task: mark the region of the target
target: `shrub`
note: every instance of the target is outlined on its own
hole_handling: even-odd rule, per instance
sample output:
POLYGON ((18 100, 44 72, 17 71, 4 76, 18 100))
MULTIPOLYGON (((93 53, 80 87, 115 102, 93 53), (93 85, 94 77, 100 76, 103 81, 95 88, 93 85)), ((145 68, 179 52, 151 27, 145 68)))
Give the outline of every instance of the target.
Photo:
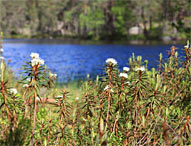
POLYGON ((105 75, 93 81, 88 78, 84 81, 81 89, 83 94, 72 101, 69 100, 69 93, 65 90, 59 92, 52 91, 53 84, 56 75, 51 73, 47 74, 46 69, 44 65, 44 61, 40 59, 38 54, 31 54, 32 60, 28 62, 24 67, 24 77, 20 83, 25 86, 18 94, 15 89, 11 89, 8 85, 9 80, 5 80, 7 75, 4 60, 1 58, 1 88, 0 99, 1 103, 0 118, 0 141, 1 145, 48 145, 52 146, 59 145, 63 146, 80 145, 125 145, 187 145, 191 144, 191 124, 190 122, 191 110, 191 50, 188 43, 185 47, 185 59, 179 60, 175 47, 170 48, 168 61, 164 62, 162 58, 162 54, 160 54, 158 69, 147 70, 148 61, 142 61, 142 57, 133 55, 129 59, 129 67, 124 67, 122 72, 118 69, 116 60, 112 58, 106 59, 105 75), (45 91, 54 98, 43 97, 41 93, 41 89, 48 89, 45 91), (51 106, 45 106, 46 102, 56 105, 56 108, 51 106), (50 115, 51 110, 53 115, 50 115), (52 94, 49 92, 55 92, 52 94))

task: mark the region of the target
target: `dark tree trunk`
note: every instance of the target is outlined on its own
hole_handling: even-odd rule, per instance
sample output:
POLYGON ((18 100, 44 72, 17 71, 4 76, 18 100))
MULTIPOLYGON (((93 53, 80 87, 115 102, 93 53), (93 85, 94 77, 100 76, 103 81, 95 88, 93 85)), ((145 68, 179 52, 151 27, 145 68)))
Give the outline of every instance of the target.
POLYGON ((149 33, 152 34, 152 16, 150 16, 149 19, 149 25, 150 29, 149 27, 149 33))
POLYGON ((169 0, 163 0, 164 16, 165 20, 164 18, 164 32, 168 32, 169 30, 168 24, 169 14, 169 0))
POLYGON ((143 27, 143 32, 145 37, 148 38, 148 33, 147 28, 146 24, 147 26, 147 22, 145 18, 144 6, 143 5, 141 11, 142 9, 141 14, 141 16, 143 21, 143 25, 144 29, 143 27))
POLYGON ((107 3, 107 6, 105 10, 106 20, 106 31, 108 36, 112 38, 115 33, 114 20, 114 16, 111 11, 114 4, 114 1, 113 0, 109 0, 107 3))

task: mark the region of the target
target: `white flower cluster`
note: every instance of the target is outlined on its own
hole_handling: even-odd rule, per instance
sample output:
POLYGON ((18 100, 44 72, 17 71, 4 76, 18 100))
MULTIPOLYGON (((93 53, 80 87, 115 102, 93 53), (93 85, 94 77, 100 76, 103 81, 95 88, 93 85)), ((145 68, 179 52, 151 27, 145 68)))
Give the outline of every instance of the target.
POLYGON ((117 65, 117 61, 113 58, 108 58, 106 61, 107 64, 117 65))
POLYGON ((128 81, 124 83, 130 85, 130 82, 128 81))
POLYGON ((189 48, 189 46, 187 45, 185 45, 184 48, 189 48))
POLYGON ((37 101, 41 101, 41 100, 37 95, 36 99, 37 101))
POLYGON ((4 60, 4 57, 0 56, 0 60, 4 60))
POLYGON ((63 98, 63 95, 57 95, 59 96, 55 96, 56 100, 57 103, 59 103, 57 102, 63 98))
POLYGON ((78 102, 79 98, 80 97, 76 97, 75 101, 76 99, 78 102))
POLYGON ((136 68, 135 71, 143 71, 141 72, 145 71, 145 67, 143 66, 136 68))
POLYGON ((57 98, 63 98, 63 95, 59 95, 57 96, 55 97, 57 98))
POLYGON ((31 64, 32 66, 39 65, 44 65, 44 60, 40 58, 39 59, 39 54, 37 53, 31 53, 30 57, 31 56, 32 57, 31 64))
POLYGON ((32 59, 39 58, 39 54, 37 53, 31 53, 30 55, 32 59))
POLYGON ((24 84, 23 87, 24 88, 28 88, 30 86, 28 84, 24 84))
POLYGON ((104 89, 106 91, 107 90, 111 90, 109 91, 114 92, 113 89, 110 88, 108 84, 104 89))
POLYGON ((189 41, 187 41, 187 45, 184 46, 185 48, 189 48, 189 41))
POLYGON ((9 90, 11 94, 16 95, 17 93, 17 89, 13 88, 12 88, 9 90))
POLYGON ((126 72, 130 71, 130 68, 128 67, 123 67, 123 71, 127 71, 126 72))
POLYGON ((128 78, 128 74, 126 73, 121 73, 120 72, 119 77, 124 78, 128 78))
POLYGON ((0 53, 3 53, 4 51, 5 50, 1 48, 0 51, 0 53))
POLYGON ((57 74, 54 74, 50 72, 49 75, 50 78, 53 78, 51 77, 56 78, 57 76, 57 74))

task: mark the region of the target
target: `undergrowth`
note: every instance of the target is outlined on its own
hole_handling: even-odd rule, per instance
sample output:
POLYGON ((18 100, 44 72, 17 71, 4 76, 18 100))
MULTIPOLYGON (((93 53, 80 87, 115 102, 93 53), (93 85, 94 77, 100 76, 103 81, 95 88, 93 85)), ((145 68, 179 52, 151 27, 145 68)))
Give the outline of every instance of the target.
POLYGON ((172 47, 169 52, 169 56, 168 60, 164 62, 160 53, 158 69, 147 70, 148 61, 142 61, 142 57, 133 55, 129 60, 129 67, 124 67, 123 73, 118 69, 116 60, 112 58, 106 59, 105 75, 93 81, 88 78, 82 84, 77 98, 71 100, 71 94, 65 89, 53 87, 56 74, 48 73, 44 66, 44 62, 36 52, 31 54, 32 60, 27 62, 24 68, 24 75, 23 79, 13 84, 8 72, 4 59, 1 58, 0 119, 0 145, 5 146, 39 145, 40 146, 79 146, 83 145, 100 146, 107 146, 157 145, 171 146, 172 145, 191 145, 191 123, 190 119, 191 113, 191 49, 188 43, 185 47, 185 58, 180 61, 175 47, 172 47))

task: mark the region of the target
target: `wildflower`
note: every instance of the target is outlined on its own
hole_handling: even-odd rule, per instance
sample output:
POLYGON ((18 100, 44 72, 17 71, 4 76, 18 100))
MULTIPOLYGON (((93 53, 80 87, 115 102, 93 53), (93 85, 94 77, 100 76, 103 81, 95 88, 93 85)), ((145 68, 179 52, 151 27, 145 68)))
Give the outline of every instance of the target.
POLYGON ((50 78, 53 78, 51 77, 56 78, 57 76, 57 74, 54 74, 50 72, 49 75, 50 78))
POLYGON ((35 59, 39 58, 39 54, 37 53, 32 53, 29 55, 33 58, 31 59, 35 59))
POLYGON ((130 85, 130 82, 128 81, 124 83, 130 85))
POLYGON ((109 89, 109 85, 108 85, 103 89, 105 90, 109 89))
POLYGON ((145 71, 145 67, 143 65, 142 67, 136 68, 135 71, 143 71, 141 72, 145 71))
POLYGON ((17 93, 17 89, 13 88, 11 88, 10 91, 11 94, 16 95, 17 93))
POLYGON ((79 98, 80 97, 76 97, 75 101, 76 99, 78 102, 79 98))
POLYGON ((189 48, 189 46, 187 45, 185 45, 184 48, 189 48))
POLYGON ((119 77, 123 78, 121 77, 125 78, 129 78, 128 77, 127 73, 121 73, 120 72, 119 77))
POLYGON ((117 65, 117 61, 113 58, 108 58, 106 61, 106 63, 114 65, 117 65))
POLYGON ((62 95, 58 95, 58 96, 55 97, 57 98, 62 98, 63 96, 62 95))
POLYGON ((31 64, 33 66, 40 64, 38 65, 44 65, 44 60, 40 58, 39 59, 39 54, 37 53, 31 53, 30 57, 31 56, 32 57, 31 64))
POLYGON ((37 96, 36 99, 38 101, 42 100, 37 96))
POLYGON ((189 41, 187 41, 187 45, 183 47, 188 48, 189 48, 189 41))
POLYGON ((30 82, 32 80, 29 78, 25 79, 30 82))
POLYGON ((44 60, 43 59, 39 59, 39 64, 44 65, 44 60))
POLYGON ((57 104, 59 101, 60 100, 63 98, 63 95, 59 95, 55 97, 57 104))
POLYGON ((112 88, 111 90, 109 86, 108 84, 104 89, 106 92, 106 90, 110 90, 112 92, 114 92, 112 88))
POLYGON ((4 60, 4 57, 0 56, 0 60, 4 60))
POLYGON ((28 84, 24 84, 23 87, 24 88, 26 88, 30 86, 28 84))
POLYGON ((53 75, 56 79, 57 75, 57 74, 53 74, 53 75))
POLYGON ((123 71, 129 72, 128 71, 131 69, 128 67, 123 67, 123 71))
POLYGON ((4 49, 0 49, 1 54, 3 51, 4 53, 4 49))
POLYGON ((35 58, 31 60, 31 65, 34 66, 39 64, 40 65, 44 65, 44 60, 39 58, 35 58))

